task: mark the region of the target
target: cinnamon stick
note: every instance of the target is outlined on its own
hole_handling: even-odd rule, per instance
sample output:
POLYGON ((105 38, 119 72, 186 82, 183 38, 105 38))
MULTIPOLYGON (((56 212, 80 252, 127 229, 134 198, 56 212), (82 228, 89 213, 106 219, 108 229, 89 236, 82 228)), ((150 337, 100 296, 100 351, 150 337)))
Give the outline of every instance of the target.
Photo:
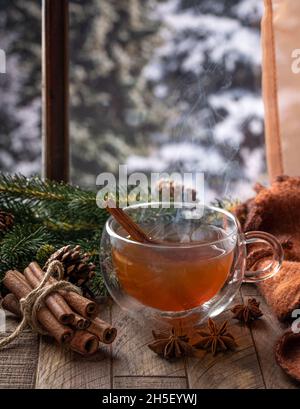
POLYGON ((78 313, 88 319, 91 319, 97 316, 99 309, 96 303, 74 292, 66 291, 61 289, 60 293, 71 307, 78 313))
MULTIPOLYGON (((45 299, 45 303, 54 316, 63 324, 69 324, 74 322, 75 316, 74 312, 70 308, 62 296, 56 292, 54 292, 45 299)), ((36 288, 40 284, 40 280, 35 276, 28 266, 24 271, 24 275, 26 279, 32 288, 36 288)))
POLYGON ((117 329, 113 327, 109 324, 97 317, 98 318, 93 319, 87 330, 91 333, 97 336, 102 343, 108 344, 112 343, 116 337, 117 333, 117 329))
POLYGON ((22 317, 22 315, 19 302, 15 295, 11 293, 8 293, 3 299, 1 304, 3 309, 4 309, 10 312, 20 318, 22 317))
POLYGON ((81 316, 77 314, 75 314, 75 318, 72 324, 72 327, 76 328, 74 329, 78 329, 82 330, 87 329, 90 325, 90 321, 81 316))
MULTIPOLYGON (((58 342, 60 344, 70 341, 73 335, 73 331, 68 327, 60 323, 50 311, 47 307, 41 307, 37 313, 37 318, 41 325, 45 328, 47 332, 55 338, 58 342)), ((3 283, 6 288, 13 293, 15 297, 19 300, 22 298, 27 296, 32 290, 28 283, 26 283, 25 277, 19 272, 15 270, 11 270, 6 273, 4 278, 3 283)))
POLYGON ((71 349, 85 356, 94 354, 98 350, 99 346, 99 342, 98 338, 94 335, 86 331, 82 330, 77 330, 74 335, 71 341, 70 340, 70 345, 71 349))
POLYGON ((155 241, 151 240, 146 233, 142 230, 140 226, 135 223, 126 212, 125 212, 120 208, 116 207, 116 203, 111 199, 106 200, 106 208, 107 210, 125 230, 130 236, 134 240, 138 242, 147 243, 155 243, 155 241))
MULTIPOLYGON (((88 319, 91 319, 97 316, 98 312, 98 307, 96 303, 74 292, 62 290, 57 291, 64 299, 68 303, 71 308, 79 314, 88 319)), ((39 281, 41 281, 45 273, 43 271, 40 267, 36 262, 33 262, 28 265, 32 272, 39 281)), ((49 282, 52 283, 57 282, 56 278, 50 277, 49 282)))

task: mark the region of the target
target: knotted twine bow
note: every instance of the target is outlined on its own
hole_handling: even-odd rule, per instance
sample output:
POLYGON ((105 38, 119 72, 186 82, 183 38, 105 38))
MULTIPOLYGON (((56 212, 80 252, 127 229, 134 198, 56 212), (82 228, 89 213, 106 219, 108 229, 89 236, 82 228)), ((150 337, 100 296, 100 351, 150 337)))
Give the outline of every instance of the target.
POLYGON ((61 290, 72 291, 81 294, 80 289, 68 282, 63 280, 64 268, 61 262, 55 260, 50 263, 44 276, 40 284, 25 297, 20 299, 20 307, 23 317, 21 322, 12 334, 0 340, 0 349, 9 344, 21 334, 27 326, 30 326, 33 332, 45 335, 49 335, 38 321, 37 317, 37 313, 44 304, 45 298, 52 293, 61 290), (46 284, 50 278, 54 273, 58 274, 57 281, 46 284))

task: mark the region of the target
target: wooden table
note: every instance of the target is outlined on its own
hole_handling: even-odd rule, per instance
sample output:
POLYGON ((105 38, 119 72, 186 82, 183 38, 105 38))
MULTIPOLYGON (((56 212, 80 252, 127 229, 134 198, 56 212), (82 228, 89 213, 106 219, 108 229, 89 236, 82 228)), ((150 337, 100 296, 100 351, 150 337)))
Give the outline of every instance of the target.
MULTIPOLYGON (((70 352, 62 351, 50 340, 34 335, 28 330, 11 346, 0 352, 0 388, 101 388, 156 388, 160 389, 205 388, 250 388, 257 389, 288 388, 292 389, 300 387, 296 382, 287 377, 275 362, 273 351, 274 344, 286 327, 278 322, 254 287, 247 285, 236 298, 235 302, 253 295, 260 301, 264 316, 261 320, 255 322, 251 330, 230 319, 230 330, 236 338, 239 346, 235 352, 220 353, 215 357, 205 352, 201 358, 189 358, 175 362, 167 362, 154 354, 147 348, 147 342, 152 338, 149 330, 133 321, 115 305, 107 306, 102 313, 106 320, 110 320, 118 329, 118 336, 112 347, 105 347, 94 356, 86 359, 70 352)), ((220 316, 220 321, 232 318, 229 310, 220 316)), ((17 323, 11 316, 7 325, 11 331, 17 323)))

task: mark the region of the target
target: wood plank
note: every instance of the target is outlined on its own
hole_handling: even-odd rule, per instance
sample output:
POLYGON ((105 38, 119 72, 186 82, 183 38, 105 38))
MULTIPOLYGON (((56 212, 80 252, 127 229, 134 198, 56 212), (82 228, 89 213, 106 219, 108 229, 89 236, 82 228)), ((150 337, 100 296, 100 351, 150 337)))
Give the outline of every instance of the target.
MULTIPOLYGON (((99 352, 91 357, 85 358, 77 354, 70 351, 66 351, 54 344, 53 340, 50 340, 43 337, 40 343, 39 361, 37 371, 36 388, 41 389, 49 388, 50 389, 89 389, 94 388, 99 389, 111 387, 111 368, 110 347, 103 346, 99 352)), ((100 315, 104 320, 110 321, 110 311, 108 306, 100 315)))
POLYGON ((186 377, 152 377, 128 376, 126 377, 114 377, 114 388, 137 389, 187 389, 187 382, 186 377))
MULTIPOLYGON (((38 355, 38 338, 35 334, 34 336, 29 329, 24 332, 12 343, 0 351, 0 389, 16 388, 19 389, 29 389, 34 387, 38 355)), ((11 314, 7 314, 6 328, 7 332, 0 334, 0 340, 14 329, 18 321, 12 318, 11 314)))
MULTIPOLYGON (((206 351, 202 352, 202 357, 196 358, 188 358, 186 364, 189 385, 191 388, 204 389, 226 389, 228 388, 241 389, 245 388, 250 389, 260 389, 265 388, 260 368, 257 359, 256 353, 250 331, 247 327, 239 325, 232 318, 232 313, 228 309, 219 316, 216 320, 219 324, 225 320, 229 320, 229 330, 234 336, 238 345, 236 351, 228 351, 224 353, 219 353, 214 357, 206 351)), ((232 304, 242 301, 239 295, 232 304)))
MULTIPOLYGON (((147 342, 151 340, 151 332, 146 325, 139 324, 114 305, 111 313, 108 307, 101 315, 103 318, 109 320, 111 316, 120 333, 112 348, 114 360, 110 359, 110 347, 104 348, 96 355, 87 359, 73 353, 64 351, 54 345, 53 341, 43 338, 40 343, 40 355, 38 361, 38 349, 37 336, 26 330, 14 344, 0 351, 0 388, 33 388, 36 374, 36 387, 41 388, 139 388, 175 389, 188 387, 195 388, 269 388, 300 388, 299 384, 287 377, 274 360, 273 345, 286 327, 276 319, 254 287, 244 286, 242 292, 244 298, 255 296, 261 303, 264 314, 263 319, 256 321, 250 330, 231 319, 229 328, 236 338, 239 346, 235 352, 221 353, 214 357, 205 352, 199 354, 201 358, 188 358, 185 365, 185 361, 168 362, 153 354, 147 347, 147 342), (37 360, 38 368, 36 373, 37 360)), ((18 322, 8 314, 7 319, 7 332, 12 331, 18 322)), ((228 310, 219 317, 218 322, 232 317, 228 310)))
POLYGON ((125 380, 127 376, 142 376, 147 377, 151 376, 164 377, 185 377, 184 361, 182 360, 171 362, 166 361, 155 354, 146 346, 152 339, 151 328, 148 324, 135 321, 125 312, 121 310, 118 306, 114 305, 112 309, 112 322, 118 329, 118 336, 112 348, 113 354, 113 378, 119 377, 118 383, 119 387, 127 387, 125 380), (122 379, 125 381, 124 386, 121 383, 122 379))
MULTIPOLYGON (((274 355, 274 346, 278 339, 288 327, 288 324, 280 323, 267 305, 263 297, 261 296, 256 288, 252 288, 250 295, 255 298, 260 302, 260 306, 264 314, 264 315, 261 319, 254 322, 251 327, 251 330, 255 345, 259 362, 262 372, 266 388, 270 389, 274 389, 278 388, 283 389, 291 389, 300 388, 300 384, 295 382, 285 374, 277 364, 274 355)), ((245 301, 248 299, 249 290, 247 287, 242 289, 242 293, 245 301)))
POLYGON ((86 389, 95 388, 99 389, 111 387, 110 378, 110 359, 108 352, 100 351, 91 357, 86 358, 70 351, 65 351, 53 343, 53 340, 49 340, 42 338, 40 345, 40 350, 36 386, 37 389, 86 389))
MULTIPOLYGON (((1 317, 0 315, 1 321, 1 333, 3 324, 2 319, 3 313, 5 316, 5 321, 4 328, 7 333, 11 333, 17 326, 20 320, 15 316, 9 312, 1 309, 0 310, 1 317)), ((30 332, 32 331, 28 328, 27 328, 23 331, 26 332, 30 332)))

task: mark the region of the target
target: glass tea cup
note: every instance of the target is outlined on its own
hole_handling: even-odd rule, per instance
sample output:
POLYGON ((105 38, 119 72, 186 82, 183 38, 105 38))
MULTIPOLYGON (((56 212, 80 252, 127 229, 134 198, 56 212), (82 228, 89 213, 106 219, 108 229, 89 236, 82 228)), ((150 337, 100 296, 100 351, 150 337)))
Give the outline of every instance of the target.
POLYGON ((228 211, 211 206, 182 203, 169 205, 162 203, 144 203, 130 206, 124 209, 132 219, 141 226, 148 236, 159 243, 142 243, 133 241, 115 219, 110 217, 106 223, 101 240, 101 265, 105 283, 113 299, 124 309, 142 319, 146 318, 157 321, 174 324, 179 321, 181 326, 193 326, 219 314, 230 304, 243 282, 256 282, 271 278, 279 269, 283 259, 283 252, 280 244, 275 237, 265 232, 257 231, 243 233, 236 217, 228 211), (273 257, 268 266, 258 271, 246 271, 247 244, 263 243, 272 249, 273 257))

